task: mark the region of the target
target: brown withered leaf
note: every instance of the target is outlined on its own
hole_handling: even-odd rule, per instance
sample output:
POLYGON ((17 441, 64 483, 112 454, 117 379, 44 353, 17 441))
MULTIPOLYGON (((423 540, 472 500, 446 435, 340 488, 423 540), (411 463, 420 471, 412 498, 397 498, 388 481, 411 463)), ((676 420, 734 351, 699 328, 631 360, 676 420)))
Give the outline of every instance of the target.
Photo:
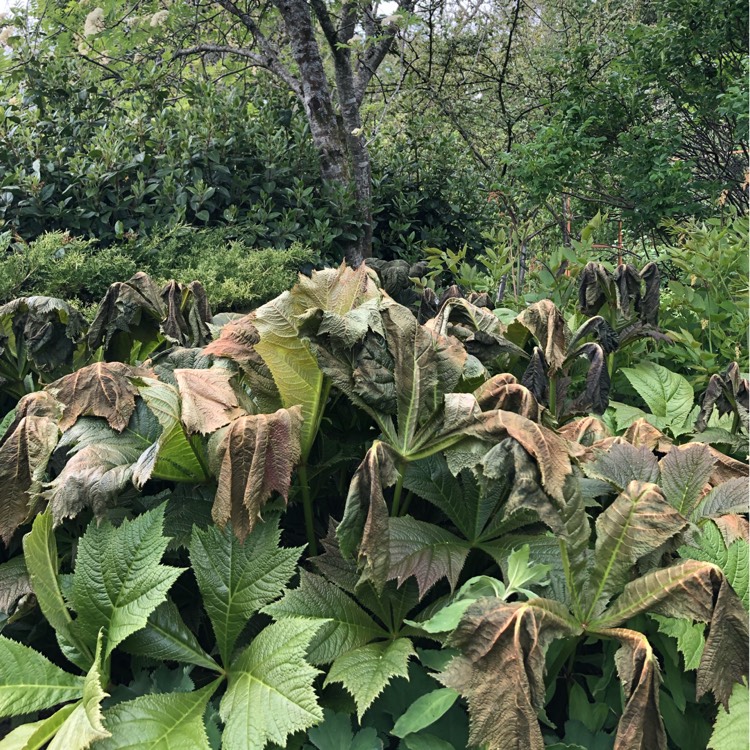
POLYGON ((64 431, 70 428, 80 416, 96 416, 105 418, 111 427, 120 432, 126 427, 135 407, 135 400, 138 393, 136 386, 131 383, 130 378, 144 373, 142 371, 118 362, 98 362, 81 369, 54 382, 45 388, 64 406, 63 416, 60 422, 60 429, 64 431))
POLYGON ((247 413, 239 405, 237 397, 230 383, 233 373, 223 368, 214 367, 209 369, 177 369, 173 372, 179 387, 181 406, 181 420, 189 433, 207 434, 213 432, 247 413))
POLYGON ((721 533, 725 544, 727 547, 733 542, 738 539, 743 539, 750 544, 750 524, 746 518, 740 515, 730 513, 716 517, 713 520, 721 533))
POLYGON ((537 401, 547 403, 549 396, 549 380, 547 376, 547 367, 542 350, 538 347, 534 347, 529 363, 522 376, 522 383, 530 392, 537 401))
POLYGON ((482 598, 470 606, 448 643, 461 651, 437 678, 441 683, 460 692, 468 701, 470 717, 469 744, 493 750, 541 750, 545 747, 536 713, 543 708, 545 691, 544 678, 546 649, 554 639, 578 634, 580 629, 560 603, 543 599, 508 604, 497 598, 482 598))
POLYGON ((172 280, 165 285, 159 293, 165 309, 165 316, 161 324, 163 334, 179 345, 196 347, 204 345, 211 340, 211 334, 207 324, 211 322, 212 317, 205 290, 200 282, 194 281, 184 285, 172 280))
POLYGON ((622 645, 615 655, 617 670, 623 687, 625 702, 623 713, 618 725, 614 746, 614 750, 667 750, 667 739, 659 708, 659 689, 661 679, 658 661, 646 637, 636 631, 620 628, 605 631, 607 636, 617 638, 622 645))
POLYGON ((217 491, 212 511, 213 520, 222 527, 231 520, 233 532, 243 541, 261 518, 261 510, 274 491, 287 499, 293 471, 300 459, 300 435, 302 420, 301 407, 295 406, 288 409, 280 409, 274 413, 242 416, 233 421, 227 431, 220 449, 222 453, 217 491))
POLYGON ((390 562, 389 511, 382 491, 397 481, 398 475, 390 449, 382 441, 375 441, 355 473, 350 484, 343 518, 337 529, 337 536, 342 554, 347 558, 352 558, 357 552, 357 558, 363 569, 362 580, 370 580, 378 591, 382 591, 389 574, 390 562))
POLYGON ((701 432, 707 428, 707 424, 716 404, 723 396, 724 383, 722 377, 717 374, 713 374, 710 379, 702 400, 700 411, 695 423, 695 427, 696 431, 701 432))
POLYGON ((550 300, 543 300, 529 306, 519 314, 516 320, 529 330, 538 342, 550 371, 554 373, 562 369, 566 356, 571 334, 563 318, 562 314, 550 300))
POLYGON ((663 453, 667 453, 672 447, 672 441, 659 430, 644 419, 642 418, 632 423, 625 432, 623 436, 626 441, 636 447, 645 447, 652 451, 663 453))
POLYGON ((589 361, 589 367, 586 378, 584 391, 573 403, 570 408, 571 412, 592 411, 597 414, 602 414, 607 410, 610 388, 611 384, 604 352, 601 346, 595 343, 587 343, 578 348, 577 353, 587 357, 589 361))
POLYGON ((750 468, 747 463, 744 463, 726 455, 712 446, 709 446, 709 450, 716 461, 714 468, 709 480, 712 485, 716 486, 736 478, 742 478, 747 479, 750 475, 750 468))
POLYGON ((58 427, 56 421, 46 416, 23 416, 13 430, 6 435, 0 445, 0 486, 3 490, 0 494, 0 536, 7 545, 18 527, 26 520, 30 513, 33 496, 39 491, 49 459, 58 441, 58 427))
POLYGON ((609 274, 600 263, 588 262, 579 275, 578 298, 579 307, 584 314, 588 316, 596 315, 606 301, 605 289, 610 285, 609 274))
POLYGON ((634 266, 627 264, 620 264, 617 268, 614 274, 614 280, 616 288, 618 310, 624 319, 630 318, 634 310, 638 310, 641 298, 641 278, 637 270, 634 266))
POLYGON ((639 304, 636 304, 636 309, 639 313, 640 320, 651 326, 657 326, 659 313, 660 301, 660 273, 658 267, 653 261, 644 266, 640 273, 640 277, 645 284, 645 290, 639 304))
POLYGON ((590 416, 579 418, 567 423, 556 431, 567 440, 571 442, 580 444, 584 446, 591 446, 595 443, 608 437, 611 437, 611 433, 606 424, 596 417, 590 416))
POLYGON ((536 400, 529 389, 518 383, 513 375, 505 373, 493 376, 473 392, 481 411, 503 410, 517 413, 533 421, 539 421, 539 408, 536 400))
MULTIPOLYGON (((569 351, 573 352, 580 341, 589 336, 593 335, 601 346, 606 355, 617 350, 619 346, 619 337, 617 333, 603 317, 599 316, 595 316, 585 321, 573 334, 569 346, 569 351)), ((568 354, 569 357, 574 355, 568 354)))

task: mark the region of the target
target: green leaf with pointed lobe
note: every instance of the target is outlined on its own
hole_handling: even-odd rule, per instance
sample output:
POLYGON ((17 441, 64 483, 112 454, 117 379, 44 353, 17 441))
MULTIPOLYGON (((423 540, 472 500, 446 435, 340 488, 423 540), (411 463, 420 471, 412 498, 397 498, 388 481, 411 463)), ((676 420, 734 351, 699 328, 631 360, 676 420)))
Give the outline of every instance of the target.
POLYGON ((383 750, 383 743, 378 737, 375 727, 367 727, 354 734, 351 725, 351 715, 344 713, 335 713, 328 708, 324 712, 324 722, 310 729, 308 733, 308 739, 317 750, 383 750))
POLYGON ((84 678, 70 674, 61 669, 35 650, 13 640, 0 636, 0 716, 7 717, 21 715, 50 708, 61 703, 78 699, 82 696, 84 687, 84 678))
POLYGON ((278 620, 289 618, 301 618, 313 621, 322 620, 321 626, 311 641, 308 653, 309 662, 317 665, 330 663, 343 653, 376 639, 386 637, 387 633, 347 594, 335 585, 324 578, 301 569, 299 587, 286 592, 283 598, 265 607, 262 611, 278 620))
POLYGON ((79 703, 72 703, 64 706, 47 718, 34 722, 20 725, 5 736, 0 742, 0 750, 40 750, 47 745, 67 719, 76 709, 79 703))
POLYGON ((678 649, 683 655, 685 662, 685 669, 694 670, 699 666, 705 644, 705 623, 695 623, 689 620, 675 618, 652 614, 651 618, 658 622, 659 632, 676 639, 678 649))
POLYGON ((232 663, 228 673, 228 687, 220 705, 220 713, 225 725, 222 745, 225 750, 260 750, 270 741, 284 747, 288 736, 320 722, 323 718, 323 713, 317 702, 313 681, 319 672, 306 662, 305 653, 321 622, 292 618, 267 626, 232 663))
POLYGON ((357 709, 358 718, 361 722, 362 715, 394 677, 403 677, 408 679, 408 661, 415 653, 411 641, 406 638, 399 638, 393 641, 373 643, 354 649, 342 655, 332 664, 324 685, 339 682, 353 696, 357 709))
POLYGON ((713 488, 701 501, 695 515, 705 517, 710 517, 727 513, 745 513, 748 509, 748 478, 737 477, 722 483, 713 488))
POLYGON ((267 522, 257 524, 242 544, 235 536, 229 525, 223 530, 213 526, 203 529, 195 528, 189 548, 190 558, 207 613, 211 621, 224 666, 229 666, 235 644, 250 617, 279 596, 294 573, 301 548, 279 548, 278 516, 273 515, 267 522))
POLYGON ((397 720, 391 732, 395 737, 403 738, 412 733, 416 733, 434 723, 450 709, 459 696, 458 692, 450 688, 439 688, 418 698, 397 720))
POLYGON ((746 746, 750 732, 750 709, 748 697, 748 686, 744 684, 736 684, 729 699, 729 712, 720 709, 718 714, 708 746, 712 750, 736 750, 746 746))
POLYGON ((215 681, 196 692, 143 695, 133 700, 120 703, 105 712, 105 721, 112 733, 111 737, 98 743, 96 750, 194 750, 211 750, 203 718, 208 701, 218 685, 215 681))
POLYGON ((184 569, 162 565, 160 561, 169 540, 163 535, 164 505, 125 522, 116 528, 107 521, 98 526, 94 523, 90 524, 80 542, 71 588, 71 605, 78 615, 70 628, 76 638, 94 648, 100 628, 104 630, 104 658, 108 657, 123 640, 146 625, 149 616, 166 597, 167 592, 184 569))
POLYGON ((220 667, 203 649, 195 636, 184 623, 176 605, 168 598, 149 615, 146 626, 129 637, 121 644, 121 648, 128 653, 162 661, 186 662, 214 671, 220 671, 220 667))

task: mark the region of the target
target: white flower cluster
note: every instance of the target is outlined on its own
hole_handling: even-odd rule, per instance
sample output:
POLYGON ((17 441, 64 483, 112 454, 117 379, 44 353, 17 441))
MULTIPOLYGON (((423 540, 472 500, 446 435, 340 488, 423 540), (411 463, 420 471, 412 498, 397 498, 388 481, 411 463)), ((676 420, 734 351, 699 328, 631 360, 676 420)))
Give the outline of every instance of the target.
POLYGON ((165 10, 160 10, 153 14, 150 21, 150 27, 157 27, 163 25, 166 21, 169 15, 169 11, 165 10))
POLYGON ((98 34, 105 30, 105 26, 104 11, 101 7, 97 7, 88 14, 85 20, 83 34, 85 36, 90 36, 98 34))

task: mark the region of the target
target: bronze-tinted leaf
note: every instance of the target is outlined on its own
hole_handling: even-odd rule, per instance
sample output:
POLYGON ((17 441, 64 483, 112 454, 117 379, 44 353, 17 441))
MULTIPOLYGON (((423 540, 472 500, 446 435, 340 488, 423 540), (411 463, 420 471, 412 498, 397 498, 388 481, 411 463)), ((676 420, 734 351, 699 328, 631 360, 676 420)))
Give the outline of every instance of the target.
POLYGON ((620 347, 625 347, 634 342, 641 339, 648 338, 669 344, 673 343, 673 340, 666 334, 654 325, 647 324, 642 321, 636 321, 620 330, 619 335, 620 347))
POLYGON ((97 416, 105 418, 113 429, 121 431, 126 427, 135 407, 135 399, 138 394, 136 386, 131 383, 130 378, 138 375, 141 371, 124 364, 116 362, 98 362, 81 369, 50 384, 47 388, 64 407, 63 417, 60 422, 60 428, 64 431, 71 427, 80 416, 97 416))
POLYGON ((549 396, 549 380, 547 376, 547 367, 542 350, 538 346, 534 348, 530 361, 522 377, 522 383, 524 387, 528 389, 535 399, 540 402, 547 403, 549 396))
POLYGON ((750 524, 746 518, 740 515, 731 513, 715 517, 713 520, 718 528, 727 547, 733 543, 736 539, 741 539, 750 544, 750 524))
POLYGON ((650 262, 640 271, 640 277, 645 284, 645 290, 639 304, 636 304, 636 309, 639 313, 640 320, 649 325, 658 326, 658 321, 660 301, 660 273, 658 267, 655 262, 650 262))
POLYGON ((708 482, 716 462, 705 444, 692 443, 674 448, 660 461, 661 484, 666 499, 683 515, 689 518, 709 489, 708 482))
POLYGON ((614 279, 617 295, 617 305, 619 313, 623 318, 627 319, 631 317, 634 311, 639 309, 641 297, 641 278, 636 268, 628 264, 621 264, 617 268, 614 274, 614 279))
POLYGON ((611 433, 606 424, 596 417, 588 416, 570 421, 556 431, 567 440, 586 446, 591 446, 595 443, 606 438, 611 437, 611 433))
POLYGON ((172 280, 163 287, 160 294, 165 310, 165 316, 161 324, 162 333, 171 340, 182 346, 202 346, 211 340, 211 335, 208 325, 212 319, 211 313, 205 290, 200 282, 194 281, 184 285, 172 280))
POLYGON ((701 407, 695 426, 696 431, 701 432, 707 428, 707 424, 717 402, 723 395, 724 382, 722 378, 719 374, 715 374, 710 377, 708 385, 702 399, 701 407))
POLYGON ((489 750, 541 750, 545 747, 536 713, 543 708, 545 691, 544 678, 546 649, 554 639, 578 634, 579 630, 565 608, 557 602, 541 599, 528 602, 508 604, 497 598, 482 598, 469 607, 449 643, 461 651, 438 677, 442 683, 459 691, 468 701, 470 717, 469 744, 485 747, 489 750))
POLYGON ((619 722, 613 750, 667 750, 667 740, 659 706, 659 687, 661 683, 659 664, 647 639, 642 634, 631 630, 618 628, 605 632, 607 636, 617 638, 622 645, 615 655, 615 661, 624 692, 625 704, 622 717, 619 722))
POLYGON ((750 484, 747 478, 736 478, 720 484, 712 489, 701 501, 698 511, 701 517, 711 517, 719 514, 732 513, 747 513, 750 484))
POLYGON ((0 494, 0 536, 7 545, 16 530, 29 516, 34 495, 39 491, 49 459, 58 441, 58 427, 56 421, 46 416, 23 416, 13 430, 4 437, 0 446, 0 486, 3 490, 0 494))
POLYGON ((579 309, 586 315, 591 316, 596 315, 607 300, 605 292, 609 284, 609 274, 601 264, 589 261, 579 275, 578 298, 579 309))
POLYGON ((643 418, 641 418, 632 423, 625 432, 623 437, 629 443, 636 447, 645 447, 652 451, 662 453, 667 453, 672 448, 672 441, 659 430, 643 418))
POLYGON ((33 604, 35 600, 33 591, 23 555, 21 554, 13 557, 0 565, 0 615, 4 615, 6 620, 12 622, 15 618, 23 615, 33 604))
POLYGON ((227 431, 221 446, 221 467, 218 479, 218 486, 212 511, 213 520, 222 527, 230 520, 234 532, 240 540, 244 540, 261 518, 262 508, 273 492, 277 492, 287 500, 293 471, 300 459, 300 438, 302 422, 301 408, 296 406, 289 409, 281 409, 274 413, 242 416, 233 421, 227 431))
POLYGON ((586 378, 584 391, 580 395, 573 403, 570 408, 571 412, 591 411, 597 414, 602 414, 607 410, 610 388, 611 384, 604 352, 600 344, 588 343, 578 348, 578 354, 585 356, 589 359, 589 367, 586 378))
POLYGON ((518 315, 517 321, 530 331, 539 344, 551 373, 561 370, 566 357, 570 336, 570 332, 561 313, 551 300, 543 300, 529 306, 518 315))
POLYGON ((716 486, 736 478, 742 478, 747 479, 750 475, 750 467, 745 463, 726 455, 712 446, 709 446, 709 450, 716 461, 713 471, 709 480, 712 485, 716 486))
POLYGON ((371 581, 381 591, 388 577, 390 565, 389 554, 389 513, 382 490, 394 484, 399 476, 390 450, 383 442, 375 441, 353 476, 346 501, 344 516, 337 529, 337 536, 342 554, 349 559, 358 552, 357 557, 363 569, 363 579, 371 581))
MULTIPOLYGON (((569 350, 573 352, 580 341, 589 336, 594 336, 601 346, 605 354, 616 351, 619 345, 619 337, 617 333, 609 324, 605 319, 600 316, 595 316, 587 320, 576 330, 571 339, 569 346, 569 350)), ((575 354, 569 354, 568 356, 575 356, 575 354)))
POLYGON ((624 491, 632 481, 655 483, 659 481, 659 467, 656 458, 651 451, 645 447, 637 448, 627 443, 615 443, 608 450, 599 452, 594 461, 584 464, 584 471, 588 476, 607 481, 620 491, 624 491))
POLYGON ((239 405, 236 395, 230 383, 233 373, 223 368, 215 367, 210 369, 175 369, 174 374, 179 387, 181 403, 181 419, 188 432, 206 434, 213 432, 246 413, 239 405))

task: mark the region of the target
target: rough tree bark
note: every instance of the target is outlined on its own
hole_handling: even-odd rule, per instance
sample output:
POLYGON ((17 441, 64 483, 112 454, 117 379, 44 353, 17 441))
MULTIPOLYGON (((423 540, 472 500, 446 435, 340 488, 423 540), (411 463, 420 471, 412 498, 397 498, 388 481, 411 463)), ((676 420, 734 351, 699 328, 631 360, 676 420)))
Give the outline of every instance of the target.
MULTIPOLYGON (((214 44, 199 44, 178 50, 177 57, 208 53, 233 54, 249 60, 269 71, 286 84, 300 100, 309 123, 312 140, 320 156, 321 174, 324 179, 342 184, 353 191, 356 200, 357 218, 362 227, 359 238, 346 252, 346 260, 355 267, 372 254, 371 162, 366 140, 362 133, 360 110, 370 80, 392 47, 399 28, 397 23, 384 24, 375 14, 375 5, 359 0, 346 0, 334 9, 326 0, 270 0, 280 16, 278 33, 266 33, 261 29, 260 8, 252 1, 244 11, 232 0, 219 0, 218 5, 243 24, 252 36, 253 44, 249 47, 214 44), (316 24, 320 28, 333 64, 333 80, 329 82, 324 59, 324 48, 316 32, 316 24), (356 32, 364 34, 363 53, 354 53, 350 43, 356 32), (285 61, 285 54, 294 61, 294 70, 285 61)), ((398 0, 398 9, 412 12, 415 0, 398 0)), ((263 28, 268 32, 269 17, 263 18, 263 28)))

